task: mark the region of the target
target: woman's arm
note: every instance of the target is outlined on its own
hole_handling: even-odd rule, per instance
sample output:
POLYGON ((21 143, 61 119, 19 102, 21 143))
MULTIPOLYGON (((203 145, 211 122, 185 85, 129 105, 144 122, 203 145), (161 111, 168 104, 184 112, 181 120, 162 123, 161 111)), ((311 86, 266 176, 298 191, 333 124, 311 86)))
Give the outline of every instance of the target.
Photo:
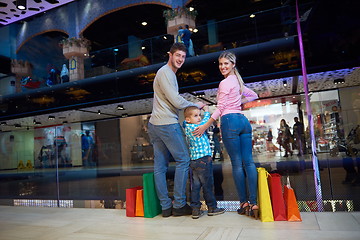
POLYGON ((203 133, 216 121, 212 118, 208 118, 210 119, 204 124, 198 127, 192 132, 194 136, 199 137, 203 135, 203 133))
POLYGON ((248 102, 250 102, 256 99, 258 99, 258 97, 257 93, 256 93, 252 90, 244 86, 244 88, 242 94, 242 100, 241 98, 242 104, 248 102))

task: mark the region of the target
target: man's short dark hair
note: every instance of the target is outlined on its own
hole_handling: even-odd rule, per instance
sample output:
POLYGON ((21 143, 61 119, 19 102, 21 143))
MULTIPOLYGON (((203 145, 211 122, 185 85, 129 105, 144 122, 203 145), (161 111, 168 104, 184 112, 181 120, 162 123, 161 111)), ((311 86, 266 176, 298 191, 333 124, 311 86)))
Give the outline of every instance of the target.
POLYGON ((170 52, 172 54, 179 50, 186 52, 186 46, 182 43, 177 42, 179 43, 174 43, 170 49, 169 53, 170 52))

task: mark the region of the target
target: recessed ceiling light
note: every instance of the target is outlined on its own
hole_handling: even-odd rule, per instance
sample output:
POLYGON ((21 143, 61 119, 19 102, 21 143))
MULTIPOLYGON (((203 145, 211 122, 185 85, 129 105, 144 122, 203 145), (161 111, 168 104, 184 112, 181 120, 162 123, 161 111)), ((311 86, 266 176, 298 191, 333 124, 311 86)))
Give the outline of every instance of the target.
POLYGON ((117 108, 117 110, 125 110, 124 106, 122 105, 118 105, 117 108))
POLYGON ((141 23, 144 27, 145 26, 147 25, 147 21, 146 23, 145 21, 141 23))

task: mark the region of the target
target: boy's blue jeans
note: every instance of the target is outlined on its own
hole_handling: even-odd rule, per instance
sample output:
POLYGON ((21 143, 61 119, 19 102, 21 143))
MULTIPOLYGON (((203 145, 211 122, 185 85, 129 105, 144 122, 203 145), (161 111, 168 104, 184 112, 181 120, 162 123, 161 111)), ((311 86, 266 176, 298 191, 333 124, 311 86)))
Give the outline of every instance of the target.
POLYGON ((188 179, 188 175, 190 159, 189 150, 185 139, 185 135, 180 125, 181 124, 155 125, 148 123, 148 131, 154 151, 154 177, 156 190, 163 210, 170 208, 170 207, 179 208, 183 207, 186 203, 186 184, 188 179), (166 177, 167 172, 171 156, 173 157, 176 163, 174 182, 174 202, 169 198, 166 177))
POLYGON ((247 118, 243 114, 237 113, 230 113, 221 117, 221 123, 222 139, 226 149, 230 157, 232 165, 232 171, 234 180, 241 203, 248 201, 252 204, 257 204, 257 172, 252 155, 252 128, 247 118), (247 192, 249 192, 249 196, 247 199, 247 192))
POLYGON ((213 173, 212 158, 209 156, 205 156, 195 160, 190 160, 190 167, 192 172, 191 195, 191 208, 201 208, 200 196, 200 192, 202 186, 203 189, 203 196, 208 208, 213 208, 214 210, 217 206, 216 200, 214 194, 214 182, 213 173))

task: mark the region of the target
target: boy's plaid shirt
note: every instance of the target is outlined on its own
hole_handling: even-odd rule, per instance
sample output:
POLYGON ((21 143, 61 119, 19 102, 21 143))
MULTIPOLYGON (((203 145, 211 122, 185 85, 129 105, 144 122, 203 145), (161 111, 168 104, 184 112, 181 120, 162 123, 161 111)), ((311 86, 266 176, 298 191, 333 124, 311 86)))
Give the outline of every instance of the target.
POLYGON ((197 137, 192 134, 195 128, 204 124, 208 121, 210 117, 210 113, 205 111, 204 116, 204 117, 200 123, 201 124, 195 124, 187 123, 185 120, 183 124, 185 131, 190 151, 190 156, 191 160, 199 159, 200 158, 206 156, 211 156, 212 152, 210 146, 210 142, 208 137, 206 133, 204 133, 201 137, 197 137))

